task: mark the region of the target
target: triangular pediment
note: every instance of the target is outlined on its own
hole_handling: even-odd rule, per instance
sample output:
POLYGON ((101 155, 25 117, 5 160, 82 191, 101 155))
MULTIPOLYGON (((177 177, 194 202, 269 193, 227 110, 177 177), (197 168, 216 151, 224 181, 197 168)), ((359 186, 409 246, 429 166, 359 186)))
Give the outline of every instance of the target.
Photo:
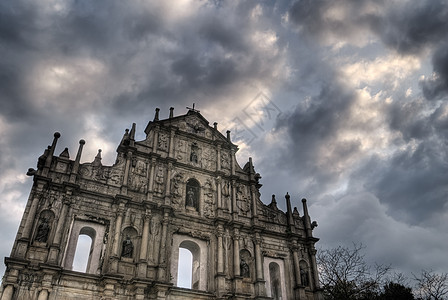
POLYGON ((152 127, 159 125, 160 126, 168 126, 175 127, 179 131, 191 135, 198 137, 205 138, 210 140, 223 142, 231 145, 236 146, 229 141, 227 139, 223 134, 218 131, 218 129, 209 125, 209 121, 204 118, 198 111, 189 110, 187 114, 161 120, 150 121, 146 127, 145 131, 148 135, 152 127))

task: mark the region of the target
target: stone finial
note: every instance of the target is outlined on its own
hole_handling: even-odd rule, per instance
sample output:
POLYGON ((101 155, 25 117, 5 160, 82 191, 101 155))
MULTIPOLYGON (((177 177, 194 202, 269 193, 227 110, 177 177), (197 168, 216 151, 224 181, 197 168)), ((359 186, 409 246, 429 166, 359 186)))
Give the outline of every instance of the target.
POLYGON ((69 158, 69 154, 67 146, 60 154, 59 157, 68 158, 69 158))
POLYGON ((155 111, 154 121, 159 121, 159 113, 160 109, 158 108, 156 108, 155 111))
POLYGON ((267 206, 270 208, 276 210, 278 210, 276 198, 275 200, 275 194, 273 194, 272 197, 271 203, 267 206))
POLYGON ((174 112, 174 107, 170 107, 170 109, 169 118, 173 118, 174 112))
POLYGON ((78 172, 81 156, 83 147, 85 143, 85 140, 81 139, 79 142, 79 146, 78 150, 73 167, 70 177, 70 179, 69 179, 71 183, 75 183, 78 172))
POLYGON ((299 217, 300 215, 298 211, 297 207, 294 207, 293 212, 293 214, 296 218, 296 216, 299 217))
POLYGON ((132 140, 136 139, 135 138, 136 124, 137 123, 133 123, 131 129, 129 133, 129 138, 132 140))
POLYGON ((96 166, 100 166, 102 165, 101 160, 102 159, 101 154, 102 150, 100 149, 98 149, 98 152, 92 164, 94 165, 92 166, 98 167, 96 166))
POLYGON ((213 125, 214 125, 214 129, 218 130, 217 129, 217 127, 218 123, 216 122, 214 122, 213 125))
POLYGON ((43 177, 44 176, 47 176, 50 168, 54 152, 56 147, 57 141, 60 137, 62 135, 58 132, 55 132, 54 134, 54 138, 51 146, 49 149, 49 151, 47 157, 46 157, 42 172, 43 177))
POLYGON ((228 130, 226 131, 227 135, 227 139, 230 143, 231 139, 230 132, 232 131, 228 130))

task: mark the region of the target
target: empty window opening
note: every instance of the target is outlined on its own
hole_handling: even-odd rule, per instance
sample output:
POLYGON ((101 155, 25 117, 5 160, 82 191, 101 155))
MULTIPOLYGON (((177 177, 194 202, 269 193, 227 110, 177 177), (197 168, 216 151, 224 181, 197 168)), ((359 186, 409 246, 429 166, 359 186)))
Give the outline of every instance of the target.
POLYGON ((271 290, 271 297, 275 300, 281 300, 282 298, 281 280, 280 273, 280 268, 278 264, 274 262, 269 263, 269 271, 271 290))
POLYGON ((192 279, 193 261, 193 257, 192 252, 185 248, 179 248, 178 273, 177 283, 178 287, 186 288, 191 289, 192 285, 192 279))
POLYGON ((92 238, 89 236, 85 234, 80 234, 78 238, 73 264, 73 270, 75 271, 82 272, 86 272, 89 261, 90 255, 91 255, 92 243, 92 238))

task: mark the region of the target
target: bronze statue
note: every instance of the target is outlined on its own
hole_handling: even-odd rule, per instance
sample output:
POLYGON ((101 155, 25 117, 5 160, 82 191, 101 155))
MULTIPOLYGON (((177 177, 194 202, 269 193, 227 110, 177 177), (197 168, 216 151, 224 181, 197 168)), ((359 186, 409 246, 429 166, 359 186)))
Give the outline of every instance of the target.
POLYGON ((122 246, 122 257, 131 258, 133 254, 133 244, 129 236, 130 235, 127 235, 125 240, 123 241, 122 246))

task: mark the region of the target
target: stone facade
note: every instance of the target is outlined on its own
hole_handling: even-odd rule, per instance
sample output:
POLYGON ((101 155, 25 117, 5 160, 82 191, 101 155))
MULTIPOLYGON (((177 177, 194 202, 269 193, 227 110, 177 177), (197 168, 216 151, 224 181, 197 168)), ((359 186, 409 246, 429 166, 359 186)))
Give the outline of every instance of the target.
POLYGON ((145 130, 146 139, 135 142, 135 123, 124 135, 117 149, 116 163, 111 166, 102 166, 100 149, 92 163, 79 163, 85 141, 80 141, 76 157, 72 161, 66 148, 59 156, 53 155, 60 133, 55 133, 53 142, 38 160, 37 170, 29 169, 27 174, 33 177, 34 182, 10 257, 5 258, 7 269, 3 278, 1 300, 18 299, 281 299, 320 299, 314 244, 319 240, 311 235, 316 223, 310 220, 305 199, 302 200, 303 211, 301 216, 296 208, 292 209, 289 194, 285 196, 287 209, 286 214, 277 208, 275 196, 268 206, 260 201, 260 175, 255 171, 251 159, 241 168, 234 157, 238 147, 231 142, 229 131, 225 137, 197 111, 192 108, 184 115, 174 117, 171 107, 169 119, 159 120, 159 109, 145 130), (191 288, 178 287, 179 252, 181 248, 188 250, 192 255, 191 288), (84 272, 72 270, 79 236, 87 236, 91 242, 87 266, 84 272))

